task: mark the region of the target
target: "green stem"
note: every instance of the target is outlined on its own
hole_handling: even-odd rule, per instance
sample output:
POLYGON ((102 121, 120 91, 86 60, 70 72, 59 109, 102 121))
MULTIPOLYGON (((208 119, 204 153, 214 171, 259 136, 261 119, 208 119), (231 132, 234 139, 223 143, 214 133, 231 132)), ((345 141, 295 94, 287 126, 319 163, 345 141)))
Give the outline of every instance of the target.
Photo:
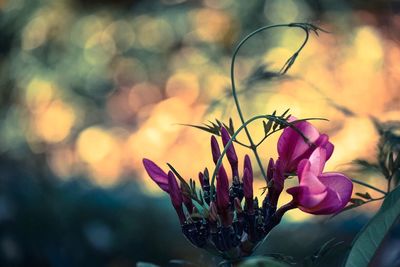
POLYGON ((267 178, 263 165, 257 150, 258 145, 255 145, 250 134, 250 133, 245 124, 245 121, 240 105, 236 90, 235 81, 234 69, 236 56, 238 54, 239 50, 244 43, 253 36, 262 31, 267 30, 272 28, 283 27, 296 27, 300 28, 304 30, 306 34, 305 40, 304 41, 298 50, 294 53, 292 57, 288 59, 284 66, 282 68, 280 72, 281 75, 284 75, 291 66, 296 58, 307 42, 309 37, 309 33, 305 25, 300 24, 296 23, 291 23, 289 24, 280 24, 262 27, 254 31, 248 35, 239 43, 234 52, 232 57, 231 66, 231 77, 232 93, 238 114, 241 121, 242 125, 244 125, 245 132, 247 136, 250 143, 250 148, 254 154, 262 174, 265 179, 267 178))
POLYGON ((388 193, 384 191, 367 183, 354 179, 351 179, 353 183, 355 183, 361 185, 365 187, 367 187, 383 194, 384 195, 385 195, 388 193))

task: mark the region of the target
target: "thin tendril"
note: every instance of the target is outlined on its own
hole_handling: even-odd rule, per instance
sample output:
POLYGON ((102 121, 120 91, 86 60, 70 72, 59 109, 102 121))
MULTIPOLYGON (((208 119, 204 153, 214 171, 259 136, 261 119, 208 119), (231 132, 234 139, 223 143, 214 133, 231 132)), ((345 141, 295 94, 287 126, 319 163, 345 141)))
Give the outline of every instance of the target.
POLYGON ((306 34, 305 40, 299 48, 286 62, 280 71, 280 75, 284 75, 288 71, 307 42, 309 37, 309 31, 306 24, 298 23, 292 23, 288 24, 281 24, 266 26, 260 28, 254 31, 248 35, 239 43, 234 52, 232 57, 231 66, 231 77, 232 93, 238 114, 241 121, 244 126, 245 132, 249 140, 250 144, 250 148, 254 154, 262 174, 266 180, 266 174, 259 155, 257 149, 258 145, 256 145, 253 141, 249 131, 246 126, 245 121, 240 105, 236 90, 234 69, 236 56, 238 54, 239 50, 244 43, 253 36, 262 31, 267 30, 272 28, 283 27, 296 27, 300 28, 304 30, 306 34))

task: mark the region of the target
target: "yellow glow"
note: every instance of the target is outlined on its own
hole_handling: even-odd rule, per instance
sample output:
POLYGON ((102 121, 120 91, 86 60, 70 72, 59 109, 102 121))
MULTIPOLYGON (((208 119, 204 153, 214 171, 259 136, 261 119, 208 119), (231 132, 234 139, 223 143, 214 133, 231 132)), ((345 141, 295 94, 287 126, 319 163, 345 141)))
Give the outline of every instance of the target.
POLYGON ((222 41, 228 31, 230 27, 231 19, 228 14, 214 9, 203 8, 196 11, 190 16, 193 20, 194 27, 195 29, 195 33, 198 38, 203 41, 210 42, 222 41))
POLYGON ((90 127, 81 132, 78 138, 77 143, 77 148, 78 154, 81 158, 83 160, 89 163, 94 163, 98 162, 107 156, 111 152, 112 148, 115 144, 114 140, 113 140, 112 136, 103 129, 98 127, 90 127))
POLYGON ((72 108, 59 100, 55 100, 50 104, 41 112, 34 115, 34 125, 36 133, 40 138, 47 142, 54 143, 59 142, 63 140, 68 136, 75 121, 75 114, 72 108))
POLYGON ((115 43, 112 37, 109 33, 103 31, 99 31, 90 36, 90 37, 85 44, 85 50, 84 55, 86 60, 93 65, 98 64, 103 64, 109 60, 116 52, 116 48, 115 43))
POLYGON ((48 25, 45 18, 41 16, 38 16, 29 23, 25 28, 22 34, 22 48, 25 50, 29 50, 37 48, 45 42, 47 37, 48 25))
POLYGON ((33 78, 29 83, 26 88, 25 99, 28 107, 34 112, 40 112, 47 108, 54 96, 55 92, 53 84, 48 81, 36 78, 33 78))
POLYGON ((166 87, 166 92, 169 97, 178 97, 184 101, 189 104, 193 103, 199 95, 199 83, 196 75, 192 73, 186 72, 181 72, 175 74, 168 79, 166 87))
POLYGON ((265 11, 266 18, 272 22, 273 23, 283 23, 296 21, 299 15, 298 5, 297 7, 296 1, 290 0, 282 0, 278 1, 272 1, 266 2, 265 11))

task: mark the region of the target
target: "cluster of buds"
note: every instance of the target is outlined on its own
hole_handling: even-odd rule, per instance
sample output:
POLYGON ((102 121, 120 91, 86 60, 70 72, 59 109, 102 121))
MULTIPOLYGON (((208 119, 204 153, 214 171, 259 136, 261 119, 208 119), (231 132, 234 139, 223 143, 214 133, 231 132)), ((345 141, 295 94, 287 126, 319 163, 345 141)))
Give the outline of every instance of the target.
MULTIPOLYGON (((231 138, 226 128, 221 128, 222 141, 231 170, 231 180, 223 164, 217 165, 222 154, 217 140, 213 135, 211 139, 211 148, 213 160, 217 167, 216 188, 210 181, 210 176, 207 169, 199 173, 198 177, 202 190, 196 191, 196 182, 191 179, 189 185, 171 165, 171 170, 167 173, 150 160, 144 159, 143 164, 150 177, 165 191, 169 194, 180 221, 183 233, 188 240, 194 245, 226 259, 234 259, 250 255, 260 243, 281 220, 286 211, 294 208, 298 208, 305 212, 315 214, 333 214, 343 209, 350 199, 352 191, 352 184, 350 179, 340 173, 323 173, 324 164, 330 157, 333 151, 333 145, 329 141, 327 135, 321 134, 309 123, 305 121, 295 123, 296 130, 289 127, 284 130, 279 139, 277 148, 279 156, 277 160, 270 159, 265 177, 267 192, 261 204, 253 193, 253 169, 249 155, 244 156, 243 171, 239 174, 239 161, 233 144, 227 146, 231 138), (284 188, 284 180, 290 176, 297 176, 300 184, 287 190, 293 197, 292 201, 278 208, 278 200, 284 188), (176 176, 180 182, 179 187, 176 176)), ((291 117, 290 122, 296 119, 291 117)))

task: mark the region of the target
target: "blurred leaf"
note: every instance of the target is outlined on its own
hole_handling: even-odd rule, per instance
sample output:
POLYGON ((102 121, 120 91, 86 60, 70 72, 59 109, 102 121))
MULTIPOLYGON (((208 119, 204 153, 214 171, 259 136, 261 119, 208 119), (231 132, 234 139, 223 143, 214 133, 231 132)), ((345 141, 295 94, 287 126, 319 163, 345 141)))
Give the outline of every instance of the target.
POLYGON ((284 262, 290 264, 296 264, 293 257, 291 256, 286 255, 279 253, 269 253, 264 255, 264 256, 269 257, 271 257, 281 262, 284 262))
POLYGON ((324 243, 313 255, 304 259, 303 264, 304 267, 309 267, 326 266, 322 264, 322 262, 327 261, 329 261, 328 256, 331 256, 339 247, 339 246, 343 244, 343 242, 335 242, 335 239, 333 238, 324 243))
POLYGON ((357 159, 352 161, 353 164, 357 165, 358 168, 357 171, 362 172, 380 172, 379 166, 375 163, 372 163, 362 159, 357 159))
POLYGON ((280 261, 273 257, 264 257, 260 256, 258 257, 251 257, 245 260, 240 262, 237 266, 240 267, 286 267, 291 266, 283 261, 280 261))
POLYGON ((139 262, 135 265, 138 267, 160 267, 159 265, 151 264, 153 263, 143 262, 139 262))
POLYGON ((278 72, 269 70, 267 64, 262 64, 256 68, 250 75, 247 80, 247 85, 250 86, 254 83, 256 82, 263 81, 268 81, 282 77, 282 74, 278 72))
POLYGON ((400 218, 400 187, 398 187, 387 195, 379 211, 369 222, 354 240, 352 248, 346 262, 345 267, 354 267, 367 266, 372 259, 383 240, 394 223, 400 218))
POLYGON ((183 260, 174 259, 169 261, 169 265, 167 266, 174 266, 189 267, 193 267, 197 266, 193 263, 189 261, 183 260))

